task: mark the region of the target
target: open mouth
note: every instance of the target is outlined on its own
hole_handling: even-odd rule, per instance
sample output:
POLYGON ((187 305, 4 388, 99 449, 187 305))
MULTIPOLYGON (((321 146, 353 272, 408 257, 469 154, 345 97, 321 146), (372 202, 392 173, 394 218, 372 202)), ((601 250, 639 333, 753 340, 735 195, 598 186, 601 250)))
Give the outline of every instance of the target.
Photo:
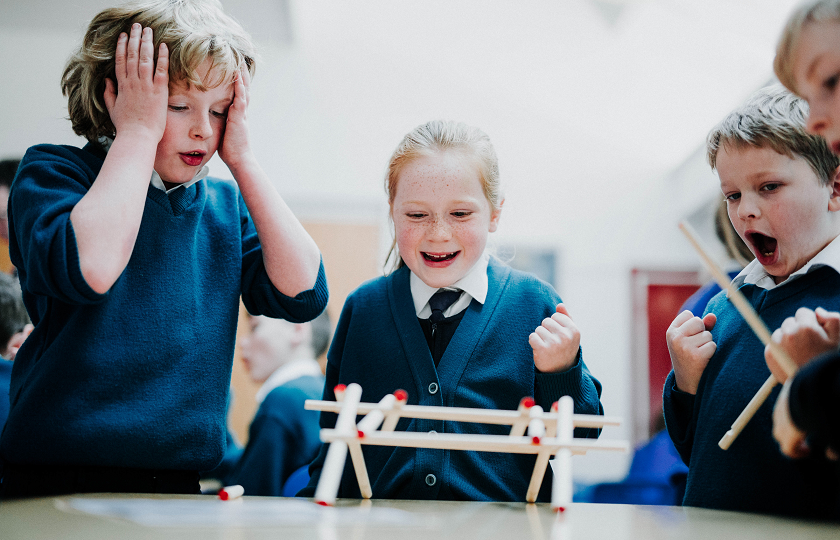
POLYGON ((180 155, 183 161, 189 165, 194 166, 199 165, 202 161, 205 154, 199 151, 194 151, 190 152, 181 153, 180 155))
POLYGON ((455 251, 457 252, 436 254, 426 252, 422 252, 424 259, 431 262, 443 262, 451 260, 455 258, 461 251, 455 251))
POLYGON ((760 262, 771 259, 775 254, 777 250, 777 239, 756 232, 746 234, 748 239, 752 245, 756 254, 759 258, 760 262))

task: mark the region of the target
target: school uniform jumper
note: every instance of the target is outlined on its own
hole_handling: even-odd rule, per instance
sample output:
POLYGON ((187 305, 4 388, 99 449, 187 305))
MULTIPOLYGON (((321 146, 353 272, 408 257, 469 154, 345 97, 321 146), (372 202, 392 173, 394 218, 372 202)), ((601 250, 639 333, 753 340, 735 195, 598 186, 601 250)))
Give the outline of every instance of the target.
POLYGON ((240 294, 249 312, 301 322, 313 319, 326 305, 328 294, 322 265, 314 288, 291 298, 280 293, 268 279, 256 230, 237 187, 233 182, 209 178, 169 195, 150 185, 136 242, 128 266, 106 294, 96 294, 83 279, 70 212, 92 185, 105 159, 105 152, 95 143, 81 149, 68 146, 40 145, 28 149, 9 195, 10 255, 19 272, 24 302, 35 328, 15 357, 11 385, 11 411, 0 442, 1 458, 15 465, 66 465, 178 470, 210 470, 220 462, 225 448, 225 406, 230 380, 240 294))
MULTIPOLYGON (((523 397, 531 396, 546 410, 564 394, 574 397, 576 414, 603 414, 600 398, 601 384, 590 374, 579 352, 575 365, 563 374, 537 373, 528 337, 543 319, 553 314, 560 299, 552 287, 530 275, 510 269, 492 258, 488 267, 488 290, 484 305, 472 300, 436 368, 416 314, 409 285, 410 271, 406 266, 387 276, 368 281, 347 298, 329 353, 324 400, 335 400, 333 389, 338 384, 360 383, 364 402, 376 402, 399 388, 408 391, 408 404, 515 410, 523 397)), ((524 501, 535 461, 534 455, 502 453, 362 446, 375 498, 524 501)), ((511 427, 435 420, 402 418, 395 429, 402 431, 507 435, 511 427)), ((338 496, 357 498, 361 495, 349 457, 345 466, 338 496)), ((328 448, 325 444, 310 468, 311 482, 298 495, 313 496, 328 448)), ((334 428, 336 414, 321 413, 321 427, 334 428)), ((576 429, 576 437, 598 437, 598 429, 576 429)), ((544 482, 539 499, 550 499, 550 481, 544 482)))
MULTIPOLYGON (((781 386, 777 386, 728 450, 719 449, 718 442, 770 374, 764 359, 764 347, 722 291, 709 304, 705 313, 713 313, 718 317, 712 333, 717 349, 704 371, 695 396, 676 389, 673 370, 668 376, 664 390, 664 412, 669 433, 689 470, 684 504, 688 506, 777 514, 808 518, 835 518, 840 490, 840 479, 836 465, 818 456, 801 460, 791 460, 782 455, 772 435, 772 409, 781 386)), ((770 290, 747 284, 739 288, 769 328, 777 328, 800 307, 840 310, 840 276, 831 266, 822 266, 770 290)))

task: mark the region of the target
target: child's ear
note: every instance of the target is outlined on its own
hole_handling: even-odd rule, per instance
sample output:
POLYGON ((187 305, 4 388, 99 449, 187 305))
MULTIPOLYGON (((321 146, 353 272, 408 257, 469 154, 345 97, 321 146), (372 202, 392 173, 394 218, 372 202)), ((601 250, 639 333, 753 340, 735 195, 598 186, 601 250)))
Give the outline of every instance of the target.
POLYGON ((489 232, 494 232, 497 230, 498 224, 503 206, 505 201, 506 200, 502 199, 499 204, 498 209, 491 209, 491 216, 490 223, 489 232))
POLYGON ((835 171, 828 186, 830 189, 830 197, 828 207, 829 211, 834 212, 840 211, 840 166, 835 171))

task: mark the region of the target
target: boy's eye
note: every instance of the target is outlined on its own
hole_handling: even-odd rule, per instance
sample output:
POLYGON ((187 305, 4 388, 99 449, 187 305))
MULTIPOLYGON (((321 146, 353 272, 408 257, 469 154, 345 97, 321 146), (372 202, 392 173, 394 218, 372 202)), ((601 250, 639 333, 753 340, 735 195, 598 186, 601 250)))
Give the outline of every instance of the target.
POLYGON ((725 200, 729 202, 739 200, 741 195, 740 193, 733 193, 731 194, 725 195, 725 200))
POLYGON ((469 216, 473 213, 469 211, 456 211, 451 213, 452 216, 457 217, 467 217, 469 216))
POLYGON ((826 90, 833 91, 837 85, 838 79, 840 78, 840 74, 835 74, 827 79, 823 82, 823 86, 826 90))
POLYGON ((213 110, 210 111, 212 115, 218 118, 226 118, 227 116, 227 111, 220 111, 222 112, 216 111, 212 111, 213 110))
POLYGON ((169 105, 169 109, 177 112, 186 110, 188 108, 185 106, 169 105))
POLYGON ((761 187, 761 191, 773 191, 777 190, 780 186, 780 184, 776 183, 769 183, 771 184, 766 184, 762 186, 761 187))

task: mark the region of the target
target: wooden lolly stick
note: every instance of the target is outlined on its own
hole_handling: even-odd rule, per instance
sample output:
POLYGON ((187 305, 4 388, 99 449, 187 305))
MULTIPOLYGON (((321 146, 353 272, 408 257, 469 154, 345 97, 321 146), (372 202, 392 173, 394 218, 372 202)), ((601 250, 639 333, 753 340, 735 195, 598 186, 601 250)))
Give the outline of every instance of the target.
MULTIPOLYGON (((448 433, 392 432, 374 431, 360 440, 364 445, 405 447, 516 453, 521 454, 538 454, 543 447, 555 452, 562 447, 568 447, 573 453, 582 454, 592 450, 627 452, 629 448, 627 442, 618 442, 588 439, 573 439, 568 442, 561 442, 559 438, 542 438, 540 445, 534 445, 530 437, 513 438, 508 435, 491 435, 448 433)), ((342 433, 334 429, 321 429, 321 441, 326 442, 355 440, 359 438, 356 433, 342 433)))
MULTIPOLYGON (((404 405, 399 411, 400 417, 415 418, 505 425, 512 425, 522 416, 518 410, 495 410, 449 407, 412 405, 404 405)), ((607 426, 621 426, 621 417, 573 414, 573 422, 576 427, 582 427, 599 428, 607 426)), ((311 400, 305 400, 305 410, 315 410, 338 413, 341 408, 340 403, 331 401, 311 400)), ((360 403, 358 407, 358 414, 366 414, 378 407, 377 403, 360 403)), ((543 412, 540 418, 546 421, 556 417, 556 413, 543 412)), ((388 431, 383 424, 381 431, 388 431)), ((396 409, 400 401, 394 404, 396 409)))
MULTIPOLYGON (((338 439, 330 443, 314 496, 315 502, 323 505, 332 506, 335 502, 343 473, 348 447, 346 440, 338 439)), ((342 401, 334 432, 357 439, 357 433, 354 428, 358 404, 361 398, 362 388, 357 384, 353 383, 346 387, 342 393, 342 401)), ((330 442, 323 437, 326 430, 321 429, 321 438, 322 442, 330 442)))
MULTIPOLYGON (((715 280, 722 289, 726 291, 730 300, 759 339, 765 346, 769 346, 778 360, 780 365, 790 378, 796 371, 797 367, 784 350, 776 343, 772 341, 771 333, 741 292, 732 286, 729 279, 708 254, 692 227, 685 222, 681 222, 678 227, 683 232, 702 259, 715 280)), ((719 442, 720 449, 727 450, 760 407, 769 395, 772 389, 778 382, 772 373, 733 424, 731 428, 719 442)))

